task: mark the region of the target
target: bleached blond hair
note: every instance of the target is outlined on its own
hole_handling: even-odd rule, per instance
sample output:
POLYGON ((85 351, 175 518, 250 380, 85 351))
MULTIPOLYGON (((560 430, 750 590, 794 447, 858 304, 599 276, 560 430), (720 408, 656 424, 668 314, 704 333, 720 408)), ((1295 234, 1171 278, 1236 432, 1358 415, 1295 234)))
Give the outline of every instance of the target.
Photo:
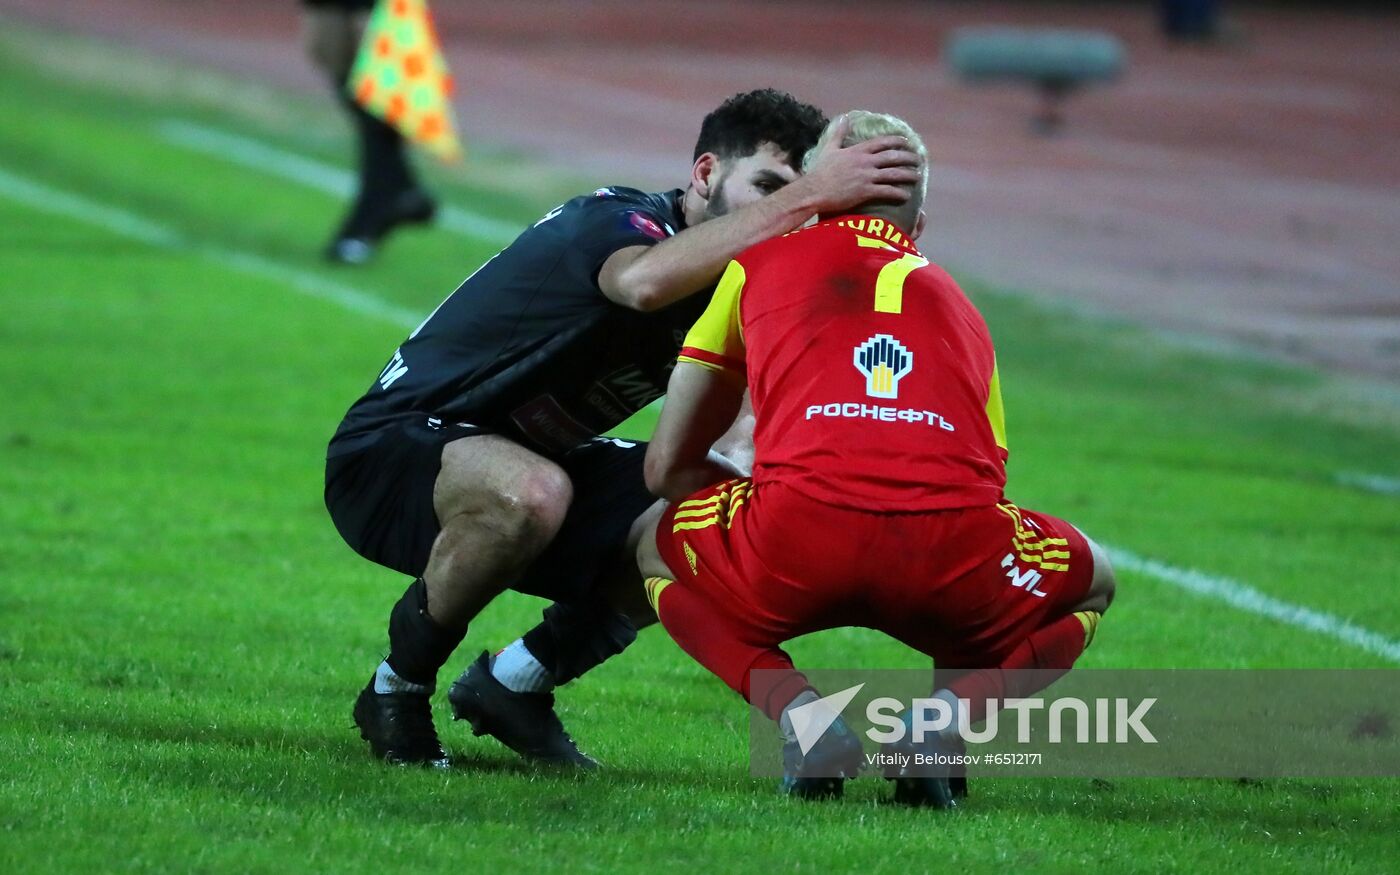
POLYGON ((895 210, 900 214, 906 213, 911 225, 926 198, 929 174, 928 152, 923 140, 905 120, 892 115, 861 110, 853 110, 831 120, 823 131, 818 141, 803 157, 801 169, 805 172, 810 169, 817 156, 830 142, 843 117, 850 121, 849 131, 840 146, 847 147, 886 135, 902 136, 908 141, 910 150, 918 154, 921 160, 920 170, 921 179, 910 201, 895 210))

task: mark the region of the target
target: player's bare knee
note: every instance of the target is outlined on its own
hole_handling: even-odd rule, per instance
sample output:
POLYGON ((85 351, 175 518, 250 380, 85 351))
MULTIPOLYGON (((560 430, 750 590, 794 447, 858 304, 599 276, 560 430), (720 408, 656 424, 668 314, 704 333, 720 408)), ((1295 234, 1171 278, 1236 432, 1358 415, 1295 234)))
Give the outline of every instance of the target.
POLYGON ((1093 540, 1085 536, 1093 559, 1093 575, 1090 586, 1085 597, 1077 607, 1077 610, 1092 611, 1103 614, 1112 603, 1116 590, 1116 579, 1110 558, 1105 550, 1093 540))
POLYGON ((434 487, 434 506, 442 526, 464 525, 489 533, 492 539, 521 550, 546 544, 562 525, 573 496, 572 482, 558 465, 500 436, 482 435, 459 439, 443 447, 440 472, 434 487))
POLYGON ((565 472, 553 465, 541 465, 530 469, 516 480, 497 491, 494 496, 494 522, 503 536, 524 545, 547 543, 556 534, 563 523, 573 496, 572 484, 565 472))

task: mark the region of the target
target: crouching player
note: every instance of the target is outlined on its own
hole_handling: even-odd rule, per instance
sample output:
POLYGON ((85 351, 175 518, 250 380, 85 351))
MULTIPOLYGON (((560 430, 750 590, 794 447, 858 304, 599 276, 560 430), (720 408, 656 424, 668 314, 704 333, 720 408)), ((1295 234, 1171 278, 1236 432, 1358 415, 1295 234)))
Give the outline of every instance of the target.
MULTIPOLYGON (((671 502, 638 553, 649 595, 663 625, 683 649, 780 724, 786 736, 784 789, 798 796, 836 795, 863 760, 853 733, 830 730, 803 756, 785 713, 818 697, 781 648, 785 640, 842 625, 875 628, 934 658, 936 697, 978 703, 1033 694, 1011 669, 1069 669, 1088 644, 1114 593, 1112 572, 1102 550, 1064 520, 1017 507, 1004 499, 1006 442, 993 342, 979 313, 945 272, 922 257, 912 242, 923 229, 928 153, 906 122, 887 116, 855 111, 847 142, 903 134, 923 157, 923 180, 904 205, 864 204, 855 214, 824 216, 811 227, 753 246, 730 263, 706 311, 686 339, 644 467, 649 488, 671 502), (747 384, 756 418, 753 478, 743 478, 707 451, 737 413, 747 384), (749 685, 753 669, 778 669, 786 680, 760 692, 749 685)), ((956 776, 888 771, 900 801, 946 807, 956 804, 956 776)), ((959 742, 954 731, 910 746, 910 752, 950 752, 959 742)), ((972 704, 971 723, 986 716, 972 704)))

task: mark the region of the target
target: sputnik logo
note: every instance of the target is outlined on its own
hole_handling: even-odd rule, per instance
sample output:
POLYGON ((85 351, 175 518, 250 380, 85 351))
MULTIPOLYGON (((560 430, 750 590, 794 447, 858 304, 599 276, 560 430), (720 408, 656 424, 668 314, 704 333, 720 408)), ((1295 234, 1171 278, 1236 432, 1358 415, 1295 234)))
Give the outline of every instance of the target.
POLYGON ((787 712, 802 753, 805 756, 839 717, 865 684, 861 683, 857 685, 794 708, 787 712))

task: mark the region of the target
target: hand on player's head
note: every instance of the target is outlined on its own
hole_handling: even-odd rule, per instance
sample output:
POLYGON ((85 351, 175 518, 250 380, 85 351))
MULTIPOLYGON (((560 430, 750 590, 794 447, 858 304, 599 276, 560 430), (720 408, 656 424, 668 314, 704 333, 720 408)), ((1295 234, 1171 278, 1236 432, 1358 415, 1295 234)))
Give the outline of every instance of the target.
POLYGON ((900 204, 908 202, 925 178, 924 158, 905 137, 898 135, 883 135, 846 145, 851 136, 851 122, 849 114, 835 120, 814 151, 804 161, 806 183, 816 195, 818 213, 835 213, 869 202, 900 204))

